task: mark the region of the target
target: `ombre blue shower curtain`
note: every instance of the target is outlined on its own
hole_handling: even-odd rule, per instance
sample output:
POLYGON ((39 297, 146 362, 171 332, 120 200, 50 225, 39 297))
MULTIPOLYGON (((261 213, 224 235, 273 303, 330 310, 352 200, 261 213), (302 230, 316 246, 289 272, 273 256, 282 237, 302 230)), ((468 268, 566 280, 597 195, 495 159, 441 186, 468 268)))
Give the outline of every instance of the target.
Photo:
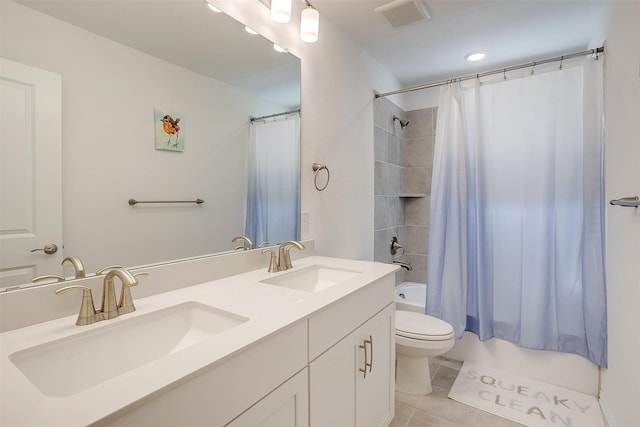
POLYGON ((602 60, 588 59, 582 64, 524 77, 485 83, 476 82, 465 87, 457 83, 442 88, 439 103, 431 197, 426 312, 452 324, 459 339, 466 330, 476 333, 481 341, 496 337, 533 349, 561 351, 581 355, 601 366, 607 366, 607 337, 604 259, 603 102, 602 60))
POLYGON ((252 122, 250 126, 249 161, 249 176, 246 215, 245 234, 257 245, 263 242, 267 242, 273 245, 287 240, 298 239, 299 197, 299 126, 300 118, 298 114, 276 120, 252 122))

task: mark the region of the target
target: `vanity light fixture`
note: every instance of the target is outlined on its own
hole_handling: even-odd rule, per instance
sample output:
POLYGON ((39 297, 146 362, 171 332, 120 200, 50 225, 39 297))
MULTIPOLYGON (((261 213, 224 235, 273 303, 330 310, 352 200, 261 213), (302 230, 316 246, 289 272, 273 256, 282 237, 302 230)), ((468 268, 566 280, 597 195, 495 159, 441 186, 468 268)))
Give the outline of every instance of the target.
POLYGON ((288 51, 287 49, 275 43, 273 45, 274 50, 281 53, 287 53, 288 51))
POLYGON ((210 2, 207 0, 205 0, 205 2, 211 11, 218 13, 222 13, 222 11, 215 6, 210 2))
POLYGON ((313 43, 318 40, 319 18, 319 12, 307 1, 305 1, 306 5, 305 9, 303 9, 301 17, 301 24, 300 37, 302 41, 309 43, 313 43))
POLYGON ((245 26, 245 31, 250 34, 252 35, 256 35, 259 33, 257 32, 251 28, 247 26, 245 26))
POLYGON ((470 62, 476 62, 482 60, 486 57, 486 53, 482 51, 477 51, 473 52, 470 52, 465 55, 465 59, 470 62))
POLYGON ((271 0, 270 12, 272 20, 278 23, 288 23, 291 17, 292 0, 271 0))

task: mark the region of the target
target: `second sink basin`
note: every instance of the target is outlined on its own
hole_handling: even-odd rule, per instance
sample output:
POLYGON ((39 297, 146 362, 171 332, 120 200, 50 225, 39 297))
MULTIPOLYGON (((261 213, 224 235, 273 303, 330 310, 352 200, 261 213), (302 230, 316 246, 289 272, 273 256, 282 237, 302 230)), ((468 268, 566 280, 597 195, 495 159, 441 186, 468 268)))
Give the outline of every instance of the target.
POLYGON ((187 302, 137 317, 117 322, 13 353, 8 357, 18 369, 45 395, 53 397, 67 397, 166 356, 177 352, 204 341, 220 333, 249 320, 244 317, 195 302, 187 302))
POLYGON ((260 281, 263 283, 309 292, 319 292, 360 274, 362 273, 358 271, 318 265, 315 265, 260 281))

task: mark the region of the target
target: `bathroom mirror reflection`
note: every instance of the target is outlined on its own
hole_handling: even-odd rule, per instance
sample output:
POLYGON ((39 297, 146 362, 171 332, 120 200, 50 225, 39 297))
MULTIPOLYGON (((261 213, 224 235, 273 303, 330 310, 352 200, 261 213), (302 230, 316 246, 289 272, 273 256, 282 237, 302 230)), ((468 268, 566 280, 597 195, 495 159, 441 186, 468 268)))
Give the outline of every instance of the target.
MULTIPOLYGON (((252 205, 248 198, 255 155, 252 145, 256 133, 252 130, 266 121, 250 123, 250 119, 300 109, 300 60, 293 55, 274 51, 272 42, 246 31, 244 26, 225 14, 211 12, 203 0, 148 1, 2 0, 0 49, 3 58, 61 76, 61 160, 58 166, 63 188, 47 196, 61 200, 60 240, 32 240, 13 250, 3 238, 2 288, 29 283, 32 277, 47 274, 74 276, 70 265, 60 266, 65 256, 80 256, 88 276, 107 265, 137 266, 235 250, 243 242, 231 242, 234 237, 245 233, 246 213, 252 205), (179 125, 179 135, 166 133, 160 121, 168 114, 179 125), (199 199, 205 203, 128 204, 129 199, 148 201, 186 201, 199 199), (60 250, 51 255, 35 250, 49 243, 56 243, 60 250), (5 264, 5 253, 15 255, 19 252, 24 256, 12 265, 5 264)), ((299 152, 296 148, 285 166, 299 180, 299 152)), ((292 121, 299 145, 299 113, 277 118, 281 121, 292 121)), ((298 237, 297 219, 288 233, 269 244, 298 237)), ((289 210, 298 213, 298 187, 294 187, 289 210)), ((260 209, 270 209, 268 199, 261 198, 260 209)), ((265 241, 257 234, 255 246, 265 241)))

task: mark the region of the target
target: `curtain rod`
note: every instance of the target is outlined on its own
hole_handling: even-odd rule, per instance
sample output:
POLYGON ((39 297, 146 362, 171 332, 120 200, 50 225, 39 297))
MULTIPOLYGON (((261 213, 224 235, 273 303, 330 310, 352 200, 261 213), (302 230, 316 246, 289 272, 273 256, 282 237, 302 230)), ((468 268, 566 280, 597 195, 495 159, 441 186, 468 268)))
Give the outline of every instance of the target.
POLYGON ((285 112, 277 113, 274 114, 257 117, 250 117, 250 122, 252 122, 282 116, 291 114, 300 113, 301 109, 297 109, 289 111, 285 112))
POLYGON ((570 59, 581 56, 591 55, 595 54, 597 59, 597 55, 604 52, 604 45, 602 47, 555 57, 531 62, 527 63, 493 70, 481 73, 472 74, 440 81, 407 88, 384 93, 375 93, 375 99, 379 98, 402 93, 426 89, 444 85, 451 83, 453 81, 462 81, 479 78, 495 74, 498 74, 525 68, 534 67, 538 65, 570 59))

